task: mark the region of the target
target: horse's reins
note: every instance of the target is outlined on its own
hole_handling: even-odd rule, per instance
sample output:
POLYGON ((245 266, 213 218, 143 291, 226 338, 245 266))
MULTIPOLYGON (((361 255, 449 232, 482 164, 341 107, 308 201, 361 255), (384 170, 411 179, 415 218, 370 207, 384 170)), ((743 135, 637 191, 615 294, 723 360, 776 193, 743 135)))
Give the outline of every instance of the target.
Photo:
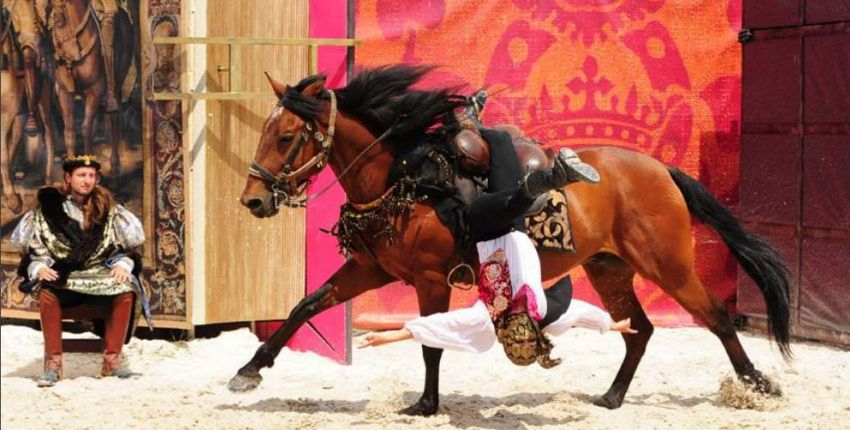
POLYGON ((332 90, 326 90, 330 96, 331 109, 327 131, 327 135, 322 135, 317 122, 312 137, 323 145, 320 152, 294 171, 290 171, 290 165, 309 138, 309 132, 313 130, 313 126, 309 122, 305 124, 306 131, 300 133, 298 139, 285 164, 277 176, 253 159, 248 171, 249 175, 256 177, 269 184, 273 195, 276 210, 281 202, 291 207, 305 207, 307 203, 317 198, 326 192, 333 186, 370 150, 389 135, 394 130, 394 124, 356 156, 353 161, 337 176, 335 180, 316 193, 302 199, 297 199, 282 189, 288 184, 291 184, 297 193, 296 195, 302 195, 310 183, 309 179, 298 185, 296 181, 299 175, 316 165, 321 169, 328 160, 335 133, 335 124, 337 113, 337 102, 335 94, 332 90))

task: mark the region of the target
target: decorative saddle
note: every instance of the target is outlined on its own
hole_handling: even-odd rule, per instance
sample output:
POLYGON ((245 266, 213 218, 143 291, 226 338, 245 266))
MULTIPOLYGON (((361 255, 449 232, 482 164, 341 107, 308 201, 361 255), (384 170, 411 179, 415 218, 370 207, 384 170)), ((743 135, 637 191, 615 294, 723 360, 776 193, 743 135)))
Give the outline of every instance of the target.
MULTIPOLYGON (((486 176, 489 169, 489 145, 476 130, 465 128, 457 134, 451 142, 452 148, 456 154, 461 173, 455 177, 455 185, 466 203, 470 205, 480 191, 480 187, 470 177, 486 176)), ((541 147, 539 143, 524 136, 518 127, 511 125, 496 125, 493 129, 504 131, 511 135, 520 163, 525 169, 525 173, 549 169, 554 164, 554 152, 550 149, 541 147)), ((545 199, 539 199, 531 209, 530 214, 538 213, 545 203, 545 199)))
MULTIPOLYGON (((547 194, 541 195, 528 211, 525 224, 529 236, 538 248, 562 251, 574 252, 575 248, 569 227, 569 218, 566 194, 561 190, 554 190, 547 194)), ((468 207, 483 190, 483 184, 474 178, 485 176, 489 170, 489 146, 475 128, 465 127, 450 143, 456 156, 460 173, 454 176, 454 184, 461 198, 468 207)), ((525 137, 519 128, 513 125, 497 125, 491 128, 507 132, 511 136, 521 165, 526 173, 553 168, 554 152, 550 149, 544 148, 535 140, 525 137)))

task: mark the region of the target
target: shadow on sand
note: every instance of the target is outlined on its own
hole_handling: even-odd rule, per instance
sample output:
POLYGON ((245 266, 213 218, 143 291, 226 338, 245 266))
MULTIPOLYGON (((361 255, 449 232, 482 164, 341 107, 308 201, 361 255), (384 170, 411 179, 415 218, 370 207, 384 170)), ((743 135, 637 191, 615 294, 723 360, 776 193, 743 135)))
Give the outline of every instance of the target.
MULTIPOLYGON (((471 427, 496 430, 512 430, 518 428, 545 426, 562 426, 581 422, 588 416, 587 412, 576 410, 575 406, 584 403, 589 404, 594 396, 577 393, 521 393, 505 397, 497 397, 451 393, 441 395, 441 407, 435 418, 448 418, 450 425, 459 428, 467 428, 471 427), (564 404, 553 414, 545 414, 534 410, 540 405, 549 405, 554 402, 564 404)), ((291 412, 309 414, 320 412, 354 415, 367 414, 370 418, 350 421, 352 426, 363 425, 374 425, 376 421, 389 425, 396 424, 403 425, 422 418, 409 417, 398 413, 389 403, 383 405, 367 400, 354 401, 309 399, 305 398, 293 399, 271 398, 246 405, 234 404, 220 405, 216 409, 227 410, 265 412, 291 412)), ((403 403, 407 405, 415 403, 421 394, 416 392, 404 392, 403 403)))

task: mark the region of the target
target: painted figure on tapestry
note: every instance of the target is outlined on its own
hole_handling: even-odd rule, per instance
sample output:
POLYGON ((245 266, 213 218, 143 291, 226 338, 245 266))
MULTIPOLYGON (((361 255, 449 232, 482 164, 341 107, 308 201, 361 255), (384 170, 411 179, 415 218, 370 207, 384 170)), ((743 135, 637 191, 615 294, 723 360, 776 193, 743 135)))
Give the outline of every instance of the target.
POLYGON ((10 287, 14 268, 20 261, 10 235, 14 226, 19 225, 29 211, 41 205, 40 187, 65 183, 61 160, 80 154, 94 154, 102 167, 99 177, 126 209, 137 216, 144 213, 142 197, 144 186, 142 139, 143 132, 141 94, 139 14, 141 6, 137 0, 2 0, 0 34, 2 41, 0 136, 0 173, 3 197, 0 209, 3 272, 2 283, 2 304, 3 308, 27 311, 36 310, 34 301, 10 287))

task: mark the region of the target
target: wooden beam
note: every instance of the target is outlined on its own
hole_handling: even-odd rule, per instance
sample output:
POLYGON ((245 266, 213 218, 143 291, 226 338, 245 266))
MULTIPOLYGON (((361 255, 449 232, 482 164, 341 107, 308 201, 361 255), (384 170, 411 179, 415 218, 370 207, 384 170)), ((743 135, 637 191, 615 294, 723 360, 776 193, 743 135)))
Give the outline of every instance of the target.
POLYGON ((166 100, 246 100, 269 99, 277 99, 273 92, 225 92, 203 93, 176 93, 154 92, 152 96, 153 101, 166 100))
POLYGON ((359 39, 308 38, 253 38, 231 37, 153 37, 153 44, 218 44, 241 45, 283 45, 306 46, 314 45, 323 46, 359 46, 364 42, 359 39))
POLYGON ((171 100, 245 100, 272 99, 276 97, 271 93, 242 92, 243 80, 241 74, 240 58, 241 46, 246 45, 275 45, 308 46, 308 73, 312 75, 318 73, 318 46, 344 46, 353 47, 363 44, 361 39, 305 38, 259 38, 237 37, 153 37, 153 44, 221 44, 228 45, 229 51, 228 67, 230 91, 214 93, 165 93, 153 92, 152 101, 171 100))

